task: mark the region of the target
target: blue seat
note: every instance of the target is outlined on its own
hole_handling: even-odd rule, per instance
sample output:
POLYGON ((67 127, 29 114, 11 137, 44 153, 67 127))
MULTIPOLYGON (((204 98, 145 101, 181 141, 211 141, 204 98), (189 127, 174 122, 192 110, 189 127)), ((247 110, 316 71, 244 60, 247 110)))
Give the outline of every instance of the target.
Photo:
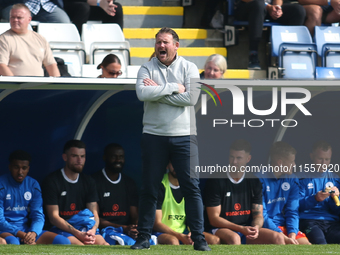
POLYGON ((313 42, 310 34, 308 30, 305 26, 272 26, 271 40, 272 48, 272 56, 278 57, 278 64, 281 78, 290 79, 315 79, 315 69, 317 61, 316 46, 313 42))
POLYGON ((324 67, 316 67, 316 79, 340 79, 340 68, 324 67))
POLYGON ((318 26, 320 27, 315 27, 315 42, 317 46, 317 50, 318 54, 322 59, 322 66, 325 67, 340 67, 340 27, 329 26, 327 27, 322 27, 318 26))

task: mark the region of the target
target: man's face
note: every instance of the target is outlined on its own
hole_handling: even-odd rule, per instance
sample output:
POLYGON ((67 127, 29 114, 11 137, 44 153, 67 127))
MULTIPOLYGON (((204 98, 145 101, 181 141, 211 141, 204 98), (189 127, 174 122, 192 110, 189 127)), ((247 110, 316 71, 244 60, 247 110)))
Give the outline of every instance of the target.
POLYGON ((122 172, 125 161, 125 157, 124 150, 121 148, 114 148, 109 151, 108 152, 106 156, 105 154, 103 158, 104 160, 106 165, 106 169, 112 173, 120 173, 122 172))
POLYGON ((245 167, 250 160, 251 159, 251 155, 243 150, 240 151, 230 150, 229 161, 230 166, 233 167, 233 166, 237 168, 235 169, 239 172, 241 167, 243 166, 245 167))
POLYGON ((156 38, 155 50, 156 56, 160 62, 167 66, 169 66, 173 61, 176 55, 178 47, 179 47, 179 42, 174 42, 173 37, 171 34, 167 33, 160 33, 156 38))
POLYGON ((71 147, 67 152, 62 155, 63 159, 65 162, 65 167, 66 167, 70 170, 76 173, 81 173, 83 169, 85 162, 86 156, 86 152, 84 148, 81 148, 71 147))
POLYGON ((21 184, 26 177, 29 171, 29 161, 25 160, 13 160, 9 165, 9 169, 12 176, 15 181, 21 184))
POLYGON ((318 148, 310 154, 311 159, 314 164, 321 164, 320 169, 318 165, 314 167, 317 169, 319 168, 319 171, 325 172, 327 169, 331 161, 332 151, 333 150, 329 149, 326 151, 325 151, 320 148, 318 148))
POLYGON ((288 153, 290 154, 286 157, 284 157, 281 159, 281 163, 282 167, 285 167, 285 169, 289 169, 290 171, 285 173, 290 174, 292 174, 293 170, 293 168, 295 165, 295 155, 291 153, 288 153))
POLYGON ((28 29, 28 26, 32 18, 31 18, 30 14, 27 9, 21 8, 19 9, 12 9, 10 13, 10 20, 11 30, 19 34, 26 33, 28 29))

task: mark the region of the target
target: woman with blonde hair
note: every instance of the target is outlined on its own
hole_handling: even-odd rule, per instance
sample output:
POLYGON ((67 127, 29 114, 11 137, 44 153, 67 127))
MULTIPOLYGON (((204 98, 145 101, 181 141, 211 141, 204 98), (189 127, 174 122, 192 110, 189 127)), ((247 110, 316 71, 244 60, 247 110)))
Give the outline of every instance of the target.
POLYGON ((225 72, 227 69, 227 63, 225 57, 219 54, 214 54, 210 56, 209 56, 206 61, 205 63, 204 70, 200 75, 200 78, 203 79, 218 79, 223 78, 223 76, 225 72))

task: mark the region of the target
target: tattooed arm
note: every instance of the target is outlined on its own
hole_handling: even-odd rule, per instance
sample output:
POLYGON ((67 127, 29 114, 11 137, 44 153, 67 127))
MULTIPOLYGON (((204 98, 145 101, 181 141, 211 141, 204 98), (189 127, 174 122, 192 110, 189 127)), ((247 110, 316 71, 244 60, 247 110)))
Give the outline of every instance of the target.
POLYGON ((252 226, 258 226, 259 230, 263 225, 264 221, 263 214, 263 205, 261 204, 252 204, 252 215, 253 219, 252 222, 252 226))
POLYGON ((97 202, 90 202, 92 203, 87 203, 86 205, 89 210, 94 214, 95 223, 92 229, 93 234, 95 234, 96 231, 99 226, 100 220, 99 221, 98 210, 98 206, 97 202))
POLYGON ((46 210, 50 221, 52 225, 53 225, 60 229, 73 235, 79 240, 85 244, 90 244, 94 243, 94 238, 90 236, 89 236, 84 232, 82 232, 76 229, 65 220, 59 216, 59 206, 57 205, 46 205, 46 210))

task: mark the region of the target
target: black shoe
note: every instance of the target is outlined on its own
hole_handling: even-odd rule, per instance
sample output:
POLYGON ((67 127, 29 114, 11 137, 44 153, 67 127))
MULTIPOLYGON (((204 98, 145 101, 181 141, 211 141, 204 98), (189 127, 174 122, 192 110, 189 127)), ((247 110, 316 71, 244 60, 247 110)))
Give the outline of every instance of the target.
POLYGON ((150 249, 150 247, 149 238, 148 238, 143 235, 139 235, 137 239, 136 240, 135 244, 130 247, 132 249, 150 249))
POLYGON ((253 53, 249 55, 249 60, 248 69, 255 70, 259 70, 261 69, 260 64, 258 57, 258 54, 257 53, 253 53))
POLYGON ((203 239, 204 240, 194 242, 194 250, 201 251, 211 251, 211 249, 208 245, 206 241, 203 239))

